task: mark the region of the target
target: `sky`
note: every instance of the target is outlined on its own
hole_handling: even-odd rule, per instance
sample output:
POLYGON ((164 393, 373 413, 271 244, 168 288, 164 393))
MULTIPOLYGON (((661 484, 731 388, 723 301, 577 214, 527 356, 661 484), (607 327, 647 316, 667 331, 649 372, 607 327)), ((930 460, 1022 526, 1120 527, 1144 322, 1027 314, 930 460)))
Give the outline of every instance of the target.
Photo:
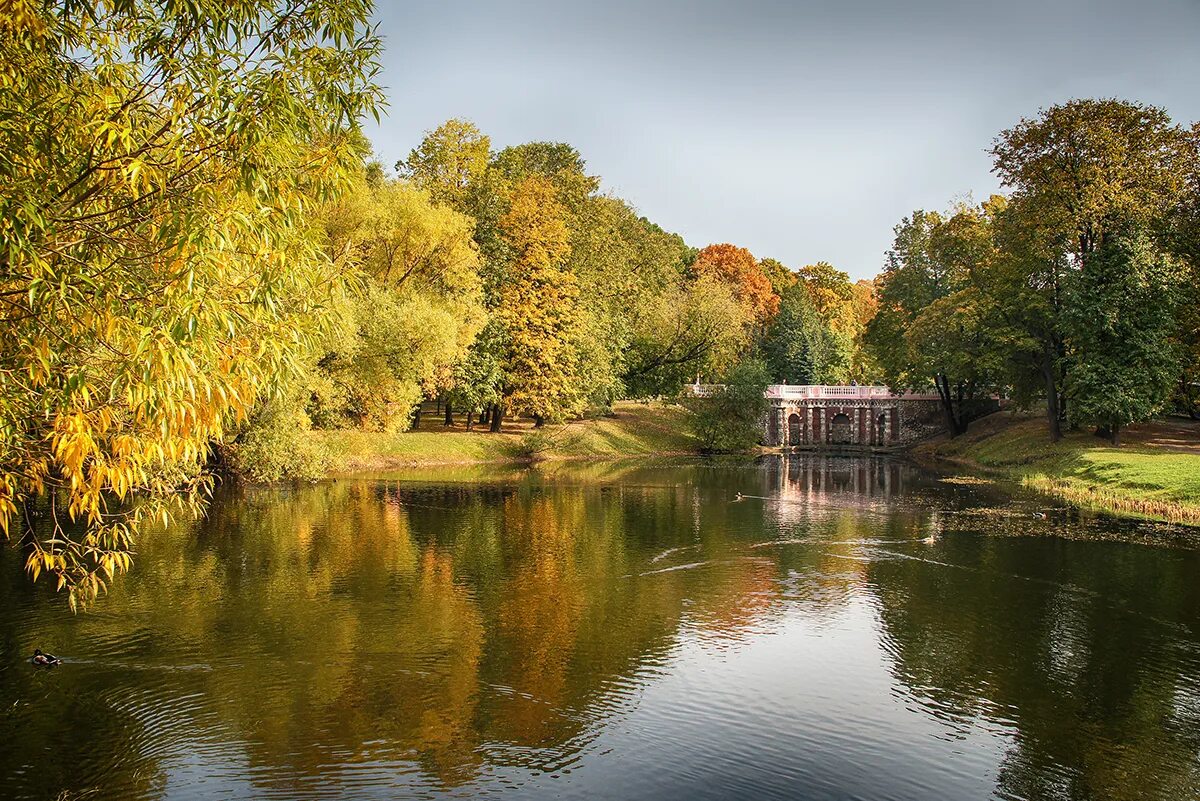
POLYGON ((695 246, 728 241, 795 268, 824 259, 858 279, 879 272, 896 223, 915 208, 944 210, 960 199, 982 200, 999 189, 987 150, 996 134, 1044 107, 1076 97, 1117 97, 1159 105, 1184 125, 1200 119, 1200 0, 1008 0, 1001 2, 906 0, 844 0, 840 2, 734 2, 626 0, 401 3, 378 0, 375 17, 386 44, 381 79, 390 99, 386 118, 366 129, 382 162, 390 166, 416 146, 424 134, 452 116, 474 121, 498 148, 529 141, 566 141, 578 149, 606 191, 620 196, 648 218, 695 246))

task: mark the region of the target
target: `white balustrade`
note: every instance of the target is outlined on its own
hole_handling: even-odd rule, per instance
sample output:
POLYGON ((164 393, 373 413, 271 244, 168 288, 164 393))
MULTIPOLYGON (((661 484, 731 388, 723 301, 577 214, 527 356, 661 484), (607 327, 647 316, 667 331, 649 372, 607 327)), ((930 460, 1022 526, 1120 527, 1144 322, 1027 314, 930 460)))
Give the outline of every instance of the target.
MULTIPOLYGON (((939 396, 934 392, 905 392, 893 393, 887 386, 831 385, 797 385, 782 384, 768 386, 765 392, 765 398, 796 401, 821 399, 842 400, 898 399, 921 400, 936 400, 939 396)), ((702 397, 710 395, 715 391, 722 389, 724 385, 714 384, 693 384, 687 386, 686 391, 693 396, 702 397)))

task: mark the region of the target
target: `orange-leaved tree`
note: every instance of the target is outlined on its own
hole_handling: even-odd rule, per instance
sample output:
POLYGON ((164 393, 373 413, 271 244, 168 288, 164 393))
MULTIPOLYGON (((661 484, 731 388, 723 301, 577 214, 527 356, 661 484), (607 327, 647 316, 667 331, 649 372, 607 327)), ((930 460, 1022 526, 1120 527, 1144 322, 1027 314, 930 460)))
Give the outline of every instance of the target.
POLYGON ((755 257, 747 249, 725 243, 710 245, 700 250, 693 265, 693 271, 697 278, 710 277, 730 286, 738 300, 745 305, 756 323, 762 325, 769 321, 779 309, 780 298, 774 291, 771 281, 755 257))

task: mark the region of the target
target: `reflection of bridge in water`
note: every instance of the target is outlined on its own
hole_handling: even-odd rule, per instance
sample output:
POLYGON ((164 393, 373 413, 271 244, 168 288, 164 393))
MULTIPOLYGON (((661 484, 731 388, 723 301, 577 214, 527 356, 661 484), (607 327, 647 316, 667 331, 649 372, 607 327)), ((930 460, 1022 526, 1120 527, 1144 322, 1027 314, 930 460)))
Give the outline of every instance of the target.
POLYGON ((767 470, 771 477, 769 481, 782 499, 802 501, 815 500, 832 495, 856 496, 868 500, 885 500, 902 493, 905 485, 905 473, 912 471, 909 465, 889 458, 837 457, 808 456, 792 458, 771 457, 771 462, 767 470))

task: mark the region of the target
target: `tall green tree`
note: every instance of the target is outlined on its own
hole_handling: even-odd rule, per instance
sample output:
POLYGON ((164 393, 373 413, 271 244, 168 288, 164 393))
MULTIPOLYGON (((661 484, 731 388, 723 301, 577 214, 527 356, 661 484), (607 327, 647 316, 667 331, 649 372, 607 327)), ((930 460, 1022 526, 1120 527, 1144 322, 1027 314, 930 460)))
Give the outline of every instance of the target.
POLYGON ((936 213, 917 211, 896 226, 896 238, 877 283, 879 287, 879 310, 867 328, 866 342, 873 351, 889 387, 918 390, 934 386, 940 398, 948 432, 952 437, 967 431, 969 402, 994 385, 995 353, 990 347, 982 298, 971 284, 972 273, 987 266, 993 256, 991 224, 1002 203, 995 199, 978 208, 963 208, 947 219, 936 213))
POLYGON ((1065 389, 1072 401, 1071 415, 1080 422, 1096 425, 1098 434, 1106 435, 1117 445, 1121 429, 1129 423, 1144 420, 1162 409, 1178 372, 1175 305, 1179 275, 1178 265, 1155 246, 1145 232, 1116 235, 1110 231, 1103 246, 1094 253, 1087 268, 1076 276, 1072 302, 1065 321, 1075 360, 1065 389))
MULTIPOLYGON (((1000 134, 993 143, 994 171, 1014 193, 1009 219, 1017 230, 1008 236, 1012 280, 1007 284, 1035 289, 1036 314, 1026 332, 1039 346, 1051 437, 1057 439, 1068 416, 1067 394, 1062 387, 1073 382, 1070 372, 1077 360, 1062 324, 1075 302, 1070 293, 1076 272, 1088 273, 1093 255, 1108 244, 1108 239, 1130 230, 1146 230, 1160 247, 1174 213, 1185 200, 1189 166, 1194 163, 1195 148, 1187 132, 1171 121, 1164 109, 1127 101, 1082 99, 1054 106, 1000 134)), ((1086 276, 1079 286, 1091 286, 1093 279, 1086 276)))
POLYGON ((763 359, 773 383, 810 384, 832 383, 842 366, 839 352, 840 344, 818 311, 806 286, 798 282, 783 290, 779 311, 771 323, 761 346, 763 359))
POLYGON ((421 143, 411 151, 407 158, 396 163, 396 169, 420 188, 427 190, 437 202, 449 205, 461 211, 467 210, 471 190, 483 176, 488 167, 491 155, 490 138, 482 133, 473 122, 459 119, 450 119, 426 134, 421 143))

